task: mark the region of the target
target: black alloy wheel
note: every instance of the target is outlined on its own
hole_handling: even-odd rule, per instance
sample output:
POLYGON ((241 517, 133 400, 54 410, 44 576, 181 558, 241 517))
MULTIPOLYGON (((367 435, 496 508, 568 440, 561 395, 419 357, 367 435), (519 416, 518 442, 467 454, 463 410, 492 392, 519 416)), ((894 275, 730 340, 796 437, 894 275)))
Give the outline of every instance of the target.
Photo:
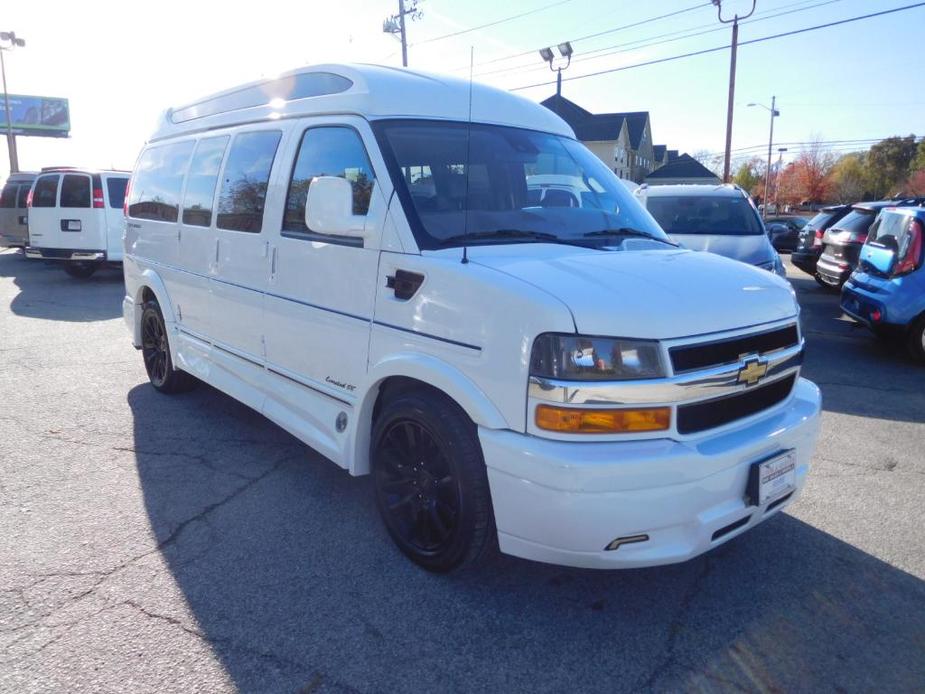
POLYGON ((174 368, 170 353, 167 329, 157 301, 151 300, 144 304, 141 319, 142 356, 149 379, 154 388, 163 393, 177 393, 189 390, 197 385, 198 380, 186 372, 174 368))
POLYGON ((379 415, 375 424, 371 455, 377 505, 390 536, 408 557, 431 572, 446 572, 461 566, 473 564, 485 557, 496 539, 486 472, 474 424, 457 405, 438 393, 423 390, 403 393, 387 403, 379 415))

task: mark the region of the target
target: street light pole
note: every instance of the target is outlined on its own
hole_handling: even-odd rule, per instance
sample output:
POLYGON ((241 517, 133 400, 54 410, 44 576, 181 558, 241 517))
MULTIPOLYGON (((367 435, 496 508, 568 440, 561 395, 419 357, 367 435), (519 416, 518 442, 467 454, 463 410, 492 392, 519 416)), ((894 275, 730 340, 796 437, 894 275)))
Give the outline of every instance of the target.
POLYGON ((784 152, 789 150, 786 148, 778 148, 779 158, 776 172, 775 177, 775 208, 778 209, 779 189, 779 181, 782 165, 782 157, 784 152))
POLYGON ((15 173, 19 171, 18 158, 18 153, 16 147, 15 135, 13 134, 11 110, 5 72, 5 62, 3 58, 4 51, 10 50, 14 47, 25 47, 25 42, 23 39, 16 37, 15 32, 0 32, 0 40, 10 42, 10 47, 6 48, 0 46, 0 73, 2 73, 2 80, 4 95, 4 101, 8 149, 10 164, 10 173, 15 173))
MULTIPOLYGON (((718 18, 721 23, 732 24, 732 32, 731 51, 727 114, 726 134, 723 181, 728 184, 730 178, 731 154, 731 147, 736 69, 738 34, 738 23, 740 16, 736 13, 732 20, 723 19, 722 15, 721 0, 710 0, 717 8, 718 18)), ((748 14, 743 15, 740 19, 746 19, 754 13, 757 0, 752 0, 752 6, 748 14)))
POLYGON ((781 114, 776 108, 776 96, 772 96, 772 104, 770 108, 760 103, 749 103, 748 107, 758 106, 770 112, 770 129, 768 149, 768 154, 763 211, 762 217, 764 220, 767 216, 768 204, 768 197, 770 188, 771 168, 771 162, 773 143, 774 119, 781 114))

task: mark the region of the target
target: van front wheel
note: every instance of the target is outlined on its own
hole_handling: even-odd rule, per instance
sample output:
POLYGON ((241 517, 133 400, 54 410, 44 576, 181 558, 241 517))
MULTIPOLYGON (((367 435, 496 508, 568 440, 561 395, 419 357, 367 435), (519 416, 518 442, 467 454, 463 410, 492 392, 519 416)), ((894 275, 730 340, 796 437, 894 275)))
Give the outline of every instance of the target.
POLYGON ((158 302, 150 300, 143 305, 141 321, 142 345, 142 354, 146 370, 152 385, 158 391, 169 394, 188 391, 197 385, 198 380, 189 373, 174 368, 170 353, 166 326, 158 302))
POLYGON ((441 394, 422 389, 402 393, 387 402, 377 417, 372 438, 371 460, 377 506, 390 535, 402 552, 417 564, 430 571, 442 573, 477 563, 490 554, 496 543, 496 534, 486 470, 474 423, 456 404, 441 394))
POLYGON ((98 268, 99 264, 95 262, 79 261, 70 261, 65 263, 64 269, 67 274, 72 277, 82 279, 86 279, 92 276, 98 268))

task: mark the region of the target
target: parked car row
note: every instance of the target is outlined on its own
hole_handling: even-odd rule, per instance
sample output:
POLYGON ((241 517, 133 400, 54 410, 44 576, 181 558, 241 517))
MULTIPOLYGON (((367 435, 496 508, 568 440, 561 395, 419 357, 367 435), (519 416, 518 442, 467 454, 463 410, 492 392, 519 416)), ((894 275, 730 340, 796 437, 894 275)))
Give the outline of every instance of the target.
POLYGON ((67 167, 49 167, 38 173, 17 173, 10 176, 0 195, 0 245, 23 248, 26 257, 61 262, 66 272, 74 277, 89 278, 102 264, 122 262, 123 207, 130 174, 124 171, 106 170, 101 171, 67 167))

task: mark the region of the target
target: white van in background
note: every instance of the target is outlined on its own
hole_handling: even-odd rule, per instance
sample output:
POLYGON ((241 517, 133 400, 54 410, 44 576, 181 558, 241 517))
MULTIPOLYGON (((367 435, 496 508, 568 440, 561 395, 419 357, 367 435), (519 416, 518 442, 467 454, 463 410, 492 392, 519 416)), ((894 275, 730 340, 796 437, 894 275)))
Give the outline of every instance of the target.
POLYGON ((475 561, 491 549, 546 562, 596 568, 638 567, 685 561, 745 531, 790 505, 804 484, 819 427, 820 391, 800 376, 803 344, 794 292, 776 275, 719 256, 679 249, 618 179, 552 111, 511 93, 449 77, 367 65, 325 65, 236 88, 167 112, 136 163, 126 216, 124 317, 154 387, 165 394, 183 391, 203 380, 262 413, 354 475, 372 473, 376 503, 390 536, 407 556, 430 571, 447 571, 475 561))
POLYGON ((29 205, 29 243, 25 251, 26 257, 64 261, 64 270, 74 277, 88 278, 105 262, 122 262, 123 206, 130 174, 124 171, 106 170, 98 171, 73 168, 43 169, 35 181, 29 205))
POLYGON ((28 241, 27 201, 32 184, 36 178, 36 174, 31 172, 18 172, 10 175, 0 192, 0 247, 11 247, 22 248, 26 246, 28 241))

